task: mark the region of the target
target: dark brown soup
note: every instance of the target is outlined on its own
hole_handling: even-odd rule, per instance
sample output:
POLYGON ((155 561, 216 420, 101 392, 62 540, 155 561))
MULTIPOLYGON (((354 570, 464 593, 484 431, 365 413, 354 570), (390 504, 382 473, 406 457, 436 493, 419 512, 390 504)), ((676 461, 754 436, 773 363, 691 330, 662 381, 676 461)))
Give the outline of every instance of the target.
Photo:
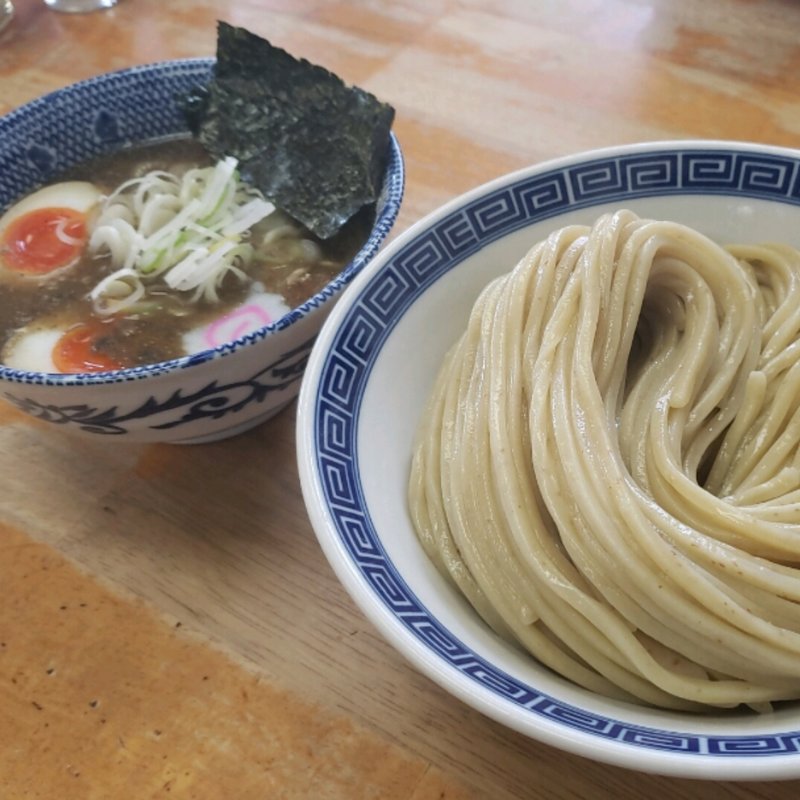
MULTIPOLYGON (((230 341, 253 327, 244 307, 252 307, 263 323, 277 318, 315 294, 349 262, 368 237, 375 209, 366 207, 333 238, 322 241, 278 210, 255 224, 243 238, 253 258, 242 268, 225 273, 214 291, 215 299, 177 290, 159 278, 147 281, 144 295, 120 311, 98 313, 97 303, 89 293, 118 268, 109 252, 95 251, 86 244, 69 266, 48 273, 23 275, 8 267, 15 257, 7 232, 16 222, 0 227, 0 350, 3 363, 19 368, 49 372, 47 357, 27 356, 28 349, 60 347, 52 362, 58 372, 90 371, 147 364, 174 358, 223 343, 218 339, 226 330, 230 341), (233 315, 230 325, 223 325, 212 334, 194 336, 227 315, 233 315)), ((212 166, 202 146, 189 139, 172 139, 147 144, 82 164, 61 176, 59 182, 89 182, 106 197, 125 182, 160 170, 180 177, 192 169, 212 166)), ((75 240, 71 221, 63 221, 54 247, 68 247, 75 240)), ((97 214, 87 222, 87 237, 91 237, 97 214)))

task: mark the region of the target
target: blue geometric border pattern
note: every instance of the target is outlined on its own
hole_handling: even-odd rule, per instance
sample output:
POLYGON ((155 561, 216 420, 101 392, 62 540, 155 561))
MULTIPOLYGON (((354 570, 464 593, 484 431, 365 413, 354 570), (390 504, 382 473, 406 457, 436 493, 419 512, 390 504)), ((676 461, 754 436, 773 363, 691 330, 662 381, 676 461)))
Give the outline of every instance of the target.
POLYGON ((570 210, 643 197, 684 194, 733 195, 745 198, 764 198, 800 206, 800 160, 788 156, 759 154, 746 149, 664 149, 594 159, 556 169, 489 192, 429 226, 394 255, 353 300, 346 323, 338 330, 322 368, 315 411, 317 466, 323 492, 340 540, 353 564, 374 593, 415 638, 451 667, 488 691, 559 725, 637 748, 707 757, 765 757, 800 753, 800 730, 769 736, 698 735, 627 724, 579 709, 546 695, 497 669, 463 644, 420 603, 384 551, 363 499, 358 465, 357 424, 360 405, 371 370, 385 340, 402 312, 433 282, 484 245, 519 228, 570 210))

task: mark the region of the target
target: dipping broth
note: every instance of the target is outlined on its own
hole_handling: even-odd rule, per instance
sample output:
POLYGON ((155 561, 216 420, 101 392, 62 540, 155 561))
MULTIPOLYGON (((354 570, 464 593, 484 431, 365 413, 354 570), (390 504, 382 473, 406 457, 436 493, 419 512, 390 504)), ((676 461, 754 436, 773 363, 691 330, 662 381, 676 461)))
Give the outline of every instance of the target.
MULTIPOLYGON (((114 261, 116 234, 111 220, 111 245, 94 246, 96 227, 103 214, 102 202, 127 181, 162 172, 182 179, 192 170, 214 167, 202 146, 192 139, 180 138, 149 143, 81 164, 61 176, 52 196, 39 191, 27 205, 17 203, 0 221, 0 361, 14 368, 47 372, 88 372, 151 364, 209 349, 272 323, 323 288, 355 255, 369 235, 375 208, 366 206, 333 237, 322 241, 277 208, 238 236, 236 246, 249 256, 234 262, 213 279, 190 290, 170 287, 164 274, 151 277, 139 266, 129 274, 114 261), (31 223, 55 226, 60 230, 50 244, 39 249, 13 214, 20 207, 31 223), (58 260, 58 249, 68 249, 83 241, 70 263, 49 271, 31 265, 31 259, 58 260), (33 219, 47 208, 65 212, 56 222, 33 219), (119 273, 119 282, 112 278, 105 297, 91 296, 103 281, 119 273), (20 272, 16 260, 28 261, 20 272), (140 269, 141 279, 132 273, 140 269)), ((212 253, 230 237, 219 233, 218 241, 205 249, 212 253)), ((175 210, 163 212, 167 221, 175 210)))

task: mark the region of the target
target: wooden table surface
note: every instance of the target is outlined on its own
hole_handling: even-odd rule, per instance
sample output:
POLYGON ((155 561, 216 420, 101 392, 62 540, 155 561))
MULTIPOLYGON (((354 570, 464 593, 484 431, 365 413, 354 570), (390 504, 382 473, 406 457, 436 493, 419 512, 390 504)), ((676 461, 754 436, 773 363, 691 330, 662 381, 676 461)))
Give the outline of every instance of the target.
MULTIPOLYGON (((257 429, 232 440, 197 447, 124 445, 78 439, 5 408, 0 415, 0 798, 71 798, 307 798, 405 800, 545 798, 723 798, 795 800, 800 783, 712 783, 643 775, 571 756, 513 733, 476 713, 413 670, 372 628, 341 588, 318 547, 303 506, 295 463, 293 406, 257 429)), ((396 232, 454 195, 505 172, 556 156, 622 142, 693 137, 737 139, 800 147, 800 5, 794 0, 418 0, 123 0, 111 11, 75 16, 51 13, 40 0, 16 0, 16 18, 0 37, 0 115, 52 89, 104 71, 167 58, 213 55, 216 19, 244 26, 370 90, 397 108, 396 130, 407 159, 407 191, 396 232)))

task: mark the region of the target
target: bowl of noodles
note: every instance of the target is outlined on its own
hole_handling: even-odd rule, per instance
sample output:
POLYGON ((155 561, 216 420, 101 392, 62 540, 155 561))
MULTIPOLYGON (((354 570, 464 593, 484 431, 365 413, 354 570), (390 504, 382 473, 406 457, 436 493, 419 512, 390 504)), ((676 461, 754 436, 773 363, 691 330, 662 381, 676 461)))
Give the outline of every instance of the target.
POLYGON ((298 453, 304 497, 319 541, 343 585, 378 629, 421 671, 479 711, 532 738, 593 759, 649 772, 705 779, 758 780, 800 777, 800 260, 800 152, 748 143, 681 141, 629 145, 547 162, 498 179, 446 204, 397 238, 357 279, 322 329, 299 395, 298 453))
POLYGON ((391 129, 394 110, 372 95, 246 31, 220 23, 217 57, 159 62, 97 76, 31 102, 0 119, 0 382, 4 401, 63 430, 133 442, 203 442, 235 435, 271 417, 296 397, 311 346, 322 323, 349 283, 377 252, 397 217, 404 186, 403 156, 391 129))

